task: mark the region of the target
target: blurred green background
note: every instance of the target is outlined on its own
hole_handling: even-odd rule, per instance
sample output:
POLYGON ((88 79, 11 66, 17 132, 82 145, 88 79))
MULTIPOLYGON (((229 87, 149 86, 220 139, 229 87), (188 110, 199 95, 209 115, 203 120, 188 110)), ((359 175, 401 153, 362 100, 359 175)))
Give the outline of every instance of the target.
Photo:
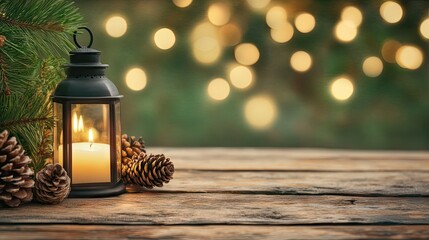
POLYGON ((429 70, 428 63, 429 1, 350 1, 308 0, 290 1, 258 0, 214 1, 166 0, 75 0, 95 37, 93 47, 102 51, 102 62, 110 65, 108 75, 125 97, 122 102, 122 131, 131 135, 142 135, 149 146, 259 146, 282 147, 324 147, 370 149, 427 149, 429 145, 429 70))

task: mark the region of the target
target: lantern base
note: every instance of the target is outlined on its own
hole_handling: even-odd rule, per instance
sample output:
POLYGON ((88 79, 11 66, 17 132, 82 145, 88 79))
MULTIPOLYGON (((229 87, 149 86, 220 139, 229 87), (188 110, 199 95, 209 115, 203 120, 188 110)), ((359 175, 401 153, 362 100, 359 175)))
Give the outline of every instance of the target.
POLYGON ((121 181, 120 181, 114 185, 96 186, 78 186, 80 185, 75 186, 71 185, 71 191, 69 195, 69 198, 88 198, 105 197, 116 196, 121 194, 125 192, 125 184, 121 181))

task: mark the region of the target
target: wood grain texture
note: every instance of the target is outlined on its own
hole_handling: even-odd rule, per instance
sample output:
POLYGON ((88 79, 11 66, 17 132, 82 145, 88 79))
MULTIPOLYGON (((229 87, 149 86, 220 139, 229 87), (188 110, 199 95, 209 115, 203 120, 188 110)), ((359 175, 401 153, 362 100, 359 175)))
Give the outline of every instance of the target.
MULTIPOLYGON (((287 172, 235 171, 231 172, 219 171, 211 171, 179 170, 175 172, 174 179, 163 187, 154 189, 154 191, 161 192, 172 192, 217 193, 221 192, 238 193, 286 194, 335 195, 358 196, 429 196, 429 173, 421 172, 287 172)), ((128 189, 136 192, 147 191, 137 187, 128 189)))
POLYGON ((87 225, 9 225, 7 226, 0 226, 0 235, 2 239, 43 239, 47 240, 68 239, 175 239, 271 239, 275 240, 282 239, 318 239, 322 238, 335 240, 356 239, 429 239, 429 227, 420 225, 396 226, 284 226, 215 226, 117 226, 87 225))
POLYGON ((118 197, 94 199, 68 199, 61 204, 52 206, 33 203, 17 209, 0 208, 0 223, 61 223, 94 224, 182 224, 188 225, 215 224, 340 224, 429 224, 429 198, 421 198, 365 197, 322 196, 303 196, 247 194, 199 194, 189 193, 185 194, 157 193, 148 192, 143 194, 125 194, 118 197))
POLYGON ((162 153, 171 158, 175 165, 175 169, 214 170, 272 170, 276 171, 283 170, 292 171, 296 170, 303 171, 406 171, 410 170, 417 171, 429 171, 429 152, 425 151, 418 152, 416 151, 409 152, 399 151, 365 151, 314 149, 278 149, 256 148, 148 148, 148 152, 155 153, 162 153))

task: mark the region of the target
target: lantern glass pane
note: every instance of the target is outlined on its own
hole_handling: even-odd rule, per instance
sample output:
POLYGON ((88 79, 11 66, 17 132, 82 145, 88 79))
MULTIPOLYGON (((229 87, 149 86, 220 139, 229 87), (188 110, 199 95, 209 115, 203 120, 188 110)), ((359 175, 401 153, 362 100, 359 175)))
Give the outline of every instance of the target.
POLYGON ((71 124, 72 146, 72 184, 85 183, 105 183, 111 181, 111 158, 109 129, 110 121, 109 104, 71 104, 71 124))
POLYGON ((117 174, 117 181, 120 180, 121 174, 121 131, 120 112, 120 103, 118 100, 115 104, 115 109, 116 129, 116 148, 117 174))
MULTIPOLYGON (((62 149, 63 141, 63 104, 54 102, 54 113, 55 125, 56 127, 54 133, 54 163, 58 163, 63 166, 63 155, 59 156, 59 151, 58 151, 61 146, 61 149, 62 149)), ((61 151, 61 155, 62 153, 62 151, 61 151)))

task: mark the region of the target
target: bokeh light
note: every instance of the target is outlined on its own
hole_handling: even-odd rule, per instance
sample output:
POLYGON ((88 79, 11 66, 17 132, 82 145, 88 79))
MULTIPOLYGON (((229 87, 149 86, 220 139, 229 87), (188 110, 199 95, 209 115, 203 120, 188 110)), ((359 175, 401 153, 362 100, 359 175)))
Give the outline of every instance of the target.
POLYGON ((197 25, 193 30, 191 34, 192 52, 195 59, 199 62, 203 64, 212 64, 216 62, 220 57, 222 53, 222 49, 219 38, 218 33, 218 29, 214 26, 208 22, 202 22, 197 25))
POLYGON ((371 56, 367 58, 366 58, 363 63, 362 65, 362 69, 365 75, 366 75, 369 77, 376 77, 380 75, 382 73, 383 69, 383 64, 380 58, 379 58, 375 56, 371 56))
POLYGON ((136 67, 137 68, 133 68, 127 71, 125 78, 126 83, 129 88, 134 91, 139 91, 145 88, 145 87, 147 83, 147 78, 146 74, 143 69, 136 67))
POLYGON ((249 87, 252 83, 254 78, 254 74, 250 67, 238 65, 237 65, 230 69, 229 76, 230 80, 233 86, 240 89, 245 89, 249 87))
POLYGON ((396 23, 400 21, 402 19, 403 15, 403 9, 402 9, 401 5, 396 2, 392 1, 385 1, 380 7, 379 11, 382 18, 388 23, 396 23))
POLYGON ((424 59, 422 50, 416 46, 410 45, 403 45, 397 50, 396 55, 396 61, 400 67, 407 69, 414 70, 418 68, 422 65, 424 59))
POLYGON ((344 101, 350 98, 352 95, 354 91, 354 87, 352 82, 349 78, 345 77, 340 77, 333 80, 330 87, 330 91, 332 95, 335 99, 340 101, 344 101))
POLYGON ((343 20, 336 24, 334 31, 334 34, 337 39, 342 42, 349 42, 353 40, 357 35, 357 28, 353 22, 347 20, 345 21, 344 22, 343 20))
POLYGON ((172 48, 175 43, 176 39, 175 35, 173 31, 167 28, 162 28, 158 30, 157 30, 154 35, 154 41, 157 47, 163 50, 166 50, 172 48))
POLYGON ((118 38, 122 36, 126 33, 127 29, 127 23, 125 19, 123 17, 119 16, 113 16, 109 18, 108 19, 105 24, 105 29, 108 35, 115 38, 118 38))
POLYGON ((420 33, 424 38, 429 39, 429 18, 425 18, 427 19, 424 19, 421 23, 419 28, 420 32, 420 33))
POLYGON ((223 2, 218 2, 211 5, 210 6, 207 13, 208 18, 211 23, 217 26, 220 26, 224 25, 229 22, 231 15, 231 11, 230 7, 227 3, 223 2))
POLYGON ((275 7, 270 8, 267 13, 266 16, 266 21, 267 25, 273 29, 277 29, 283 27, 284 25, 287 21, 287 14, 286 10, 282 7, 278 6, 273 6, 275 7))
POLYGON ((230 87, 228 83, 225 79, 220 78, 216 78, 216 79, 211 80, 207 88, 208 95, 213 99, 218 101, 223 100, 227 98, 230 92, 230 87))
POLYGON ((258 95, 254 96, 247 101, 244 108, 245 119, 249 124, 252 127, 259 130, 266 129, 273 124, 277 117, 277 108, 276 104, 272 98, 268 96, 264 95, 258 95))
POLYGON ((286 22, 282 28, 272 29, 271 29, 270 33, 271 37, 274 41, 279 43, 283 43, 287 42, 291 40, 294 34, 294 29, 292 25, 290 23, 286 22))
POLYGON ((356 7, 352 6, 348 6, 343 9, 341 13, 341 20, 345 21, 349 21, 351 22, 357 27, 361 25, 363 17, 362 12, 356 7))
POLYGON ((266 7, 267 7, 271 0, 247 0, 248 5, 254 9, 256 10, 260 10, 266 7))
POLYGON ((233 23, 229 23, 225 25, 221 27, 220 26, 219 33, 220 40, 223 46, 233 46, 237 44, 241 41, 242 34, 241 30, 238 25, 237 25, 233 23))
POLYGON ((299 32, 300 31, 302 33, 307 33, 311 32, 314 28, 316 24, 316 20, 315 20, 314 16, 309 13, 301 13, 295 17, 295 26, 299 32))
POLYGON ((296 71, 301 72, 305 72, 309 70, 312 64, 312 60, 311 55, 304 51, 297 51, 291 56, 290 63, 292 68, 296 71))
POLYGON ((194 0, 173 0, 173 2, 177 7, 184 8, 188 7, 192 2, 194 0))
POLYGON ((258 60, 260 56, 260 54, 258 49, 254 44, 248 43, 243 43, 236 46, 234 51, 237 62, 244 65, 251 65, 255 64, 258 60))
POLYGON ((396 54, 397 50, 401 47, 401 43, 397 41, 392 39, 387 39, 389 40, 384 41, 381 51, 382 56, 385 61, 391 63, 396 63, 396 54))

